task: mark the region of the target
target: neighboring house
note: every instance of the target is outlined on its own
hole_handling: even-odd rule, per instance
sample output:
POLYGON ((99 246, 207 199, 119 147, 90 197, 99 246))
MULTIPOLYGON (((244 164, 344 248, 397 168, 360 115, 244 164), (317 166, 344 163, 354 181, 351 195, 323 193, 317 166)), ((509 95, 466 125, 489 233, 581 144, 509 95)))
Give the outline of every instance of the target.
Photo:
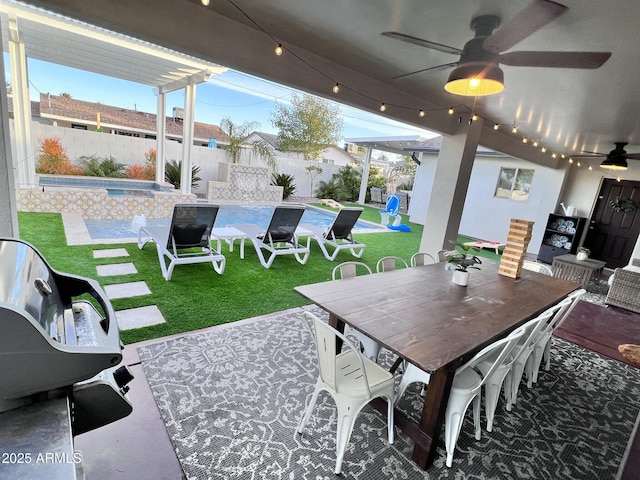
MULTIPOLYGON (((296 160, 303 160, 303 156, 301 152, 280 150, 280 142, 277 135, 260 132, 253 132, 245 139, 245 143, 250 144, 261 140, 265 142, 272 148, 275 155, 280 158, 286 158, 296 160)), ((348 152, 334 145, 329 145, 322 153, 317 162, 338 166, 343 166, 353 164, 355 160, 348 152)))
MULTIPOLYGON (((90 131, 97 131, 100 127, 103 132, 118 135, 151 139, 156 139, 156 114, 105 105, 101 103, 88 102, 66 97, 41 93, 39 102, 31 102, 32 120, 37 123, 90 131)), ((194 121, 194 145, 203 146, 208 146, 213 139, 216 145, 224 146, 228 143, 228 135, 217 126, 194 121)), ((174 117, 166 117, 167 139, 181 142, 183 129, 182 109, 174 107, 174 117)), ((9 112, 13 112, 13 106, 12 97, 9 97, 9 112)))

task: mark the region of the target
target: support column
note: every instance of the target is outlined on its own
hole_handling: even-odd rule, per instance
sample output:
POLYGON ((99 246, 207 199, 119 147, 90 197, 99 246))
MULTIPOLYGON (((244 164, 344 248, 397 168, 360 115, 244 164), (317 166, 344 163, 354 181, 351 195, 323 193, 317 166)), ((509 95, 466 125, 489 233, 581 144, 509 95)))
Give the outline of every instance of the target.
POLYGON ((364 205, 366 200, 366 192, 368 184, 368 179, 369 173, 372 154, 373 149, 368 146, 363 166, 361 183, 360 188, 357 204, 364 205))
POLYGON ((166 130, 166 94, 163 92, 157 91, 157 111, 156 134, 156 182, 161 183, 165 182, 165 160, 166 130))
MULTIPOLYGON (((19 233, 17 215, 17 206, 12 154, 9 127, 9 119, 7 94, 5 88, 0 88, 0 237, 6 237, 19 238, 19 233)), ((0 56, 0 81, 3 86, 6 82, 4 63, 4 56, 0 56)), ((0 51, 3 51, 2 38, 0 34, 0 51)))
POLYGON ((196 84, 190 81, 185 88, 185 99, 184 108, 183 131, 182 158, 181 185, 181 193, 186 194, 191 193, 191 176, 192 164, 191 153, 193 148, 194 118, 194 111, 196 91, 196 84))
POLYGON ((449 250, 452 246, 448 240, 456 241, 471 174, 481 132, 483 121, 480 119, 471 123, 466 134, 460 134, 452 136, 444 136, 438 158, 436 168, 433 186, 426 215, 424 230, 419 250, 434 255, 441 249, 449 250))
POLYGON ((17 185, 33 185, 35 181, 35 160, 31 140, 31 131, 30 127, 31 117, 31 110, 28 85, 27 62, 24 43, 20 40, 16 16, 9 16, 9 51, 12 76, 15 144, 16 149, 13 159, 13 165, 15 169, 16 181, 17 185))

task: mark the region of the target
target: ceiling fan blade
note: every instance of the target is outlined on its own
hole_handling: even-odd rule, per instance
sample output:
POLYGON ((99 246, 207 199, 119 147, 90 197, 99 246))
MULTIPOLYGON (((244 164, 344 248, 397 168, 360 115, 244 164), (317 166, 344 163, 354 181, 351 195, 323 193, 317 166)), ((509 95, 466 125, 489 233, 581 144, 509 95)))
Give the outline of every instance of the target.
POLYGON ((484 41, 484 48, 495 53, 503 52, 509 49, 565 12, 568 8, 554 1, 540 0, 536 0, 515 15, 506 22, 484 41))
POLYGON ((626 155, 627 159, 629 159, 640 160, 640 153, 631 153, 626 155))
POLYGON ((538 67, 559 68, 596 69, 603 65, 611 57, 611 52, 561 52, 539 51, 517 51, 506 53, 500 56, 500 63, 512 66, 521 66, 538 67))
POLYGON ((398 79, 425 72, 430 71, 438 71, 457 66, 458 62, 451 62, 453 63, 444 64, 433 67, 431 67, 412 72, 400 75, 393 77, 393 79, 398 79))
POLYGON ((463 51, 457 48, 433 42, 409 35, 397 32, 382 32, 381 35, 398 40, 405 42, 410 43, 435 50, 442 52, 457 55, 461 55, 463 51))

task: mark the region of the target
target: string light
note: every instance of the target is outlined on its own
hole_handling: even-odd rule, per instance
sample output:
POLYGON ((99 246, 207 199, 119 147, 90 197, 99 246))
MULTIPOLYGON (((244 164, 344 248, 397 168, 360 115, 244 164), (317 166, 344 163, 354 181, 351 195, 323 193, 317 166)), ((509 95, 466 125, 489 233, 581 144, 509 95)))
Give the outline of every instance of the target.
POLYGON ((557 158, 557 157, 556 153, 552 153, 552 158, 557 158))
POLYGON ((201 0, 202 5, 205 6, 209 6, 210 2, 210 0, 201 0))
MULTIPOLYGON (((332 88, 333 93, 337 94, 344 88, 371 101, 378 102, 376 98, 354 88, 339 83, 317 67, 293 51, 287 50, 287 54, 290 55, 319 75, 335 83, 332 88)), ((234 7, 277 45, 274 50, 276 56, 280 56, 284 53, 284 49, 281 43, 273 36, 246 13, 235 2, 229 1, 234 7)), ((455 109, 457 108, 468 111, 472 114, 468 121, 469 125, 481 117, 476 113, 474 113, 472 109, 465 105, 450 106, 447 110, 449 115, 456 113, 455 109)), ((442 108, 426 109, 417 109, 403 105, 391 104, 389 106, 400 109, 416 111, 419 117, 423 119, 430 110, 439 111, 445 110, 442 108)), ((384 113, 387 108, 386 103, 380 103, 379 110, 384 113)), ((512 125, 512 133, 517 134, 519 129, 515 122, 512 125)), ((494 123, 493 128, 496 132, 501 128, 501 123, 494 123)), ((209 6, 212 0, 201 0, 202 5, 209 6)), ((524 135, 521 142, 525 143, 529 143, 529 139, 524 135)), ((463 115, 458 115, 458 123, 462 123, 463 115)), ((534 147, 538 147, 539 142, 536 140, 532 142, 534 147)), ((542 153, 546 152, 546 147, 542 147, 542 153)), ((557 154, 553 153, 551 157, 556 158, 557 154)), ((568 162, 573 163, 571 157, 568 162)), ((565 158, 564 153, 560 158, 565 158)), ((485 122, 490 120, 484 118, 485 122)), ((590 171, 592 166, 589 166, 590 171)))
POLYGON ((544 147, 541 147, 541 149, 542 153, 546 153, 546 149, 547 151, 546 147, 542 146, 544 147))
POLYGON ((593 166, 589 165, 588 170, 590 170, 590 171, 594 169, 591 167, 593 166))

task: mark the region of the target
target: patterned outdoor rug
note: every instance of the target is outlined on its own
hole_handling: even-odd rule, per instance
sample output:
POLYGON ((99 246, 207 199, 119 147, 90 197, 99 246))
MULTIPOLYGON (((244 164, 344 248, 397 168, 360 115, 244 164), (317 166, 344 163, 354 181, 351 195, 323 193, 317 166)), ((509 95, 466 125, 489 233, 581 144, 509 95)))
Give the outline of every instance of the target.
MULTIPOLYGON (((138 349, 145 372, 187 479, 332 479, 335 462, 335 407, 329 395, 321 395, 304 435, 297 435, 296 429, 317 378, 315 347, 299 313, 292 313, 161 342, 138 349)), ((506 412, 502 401, 498 404, 493 433, 485 432, 486 420, 482 412, 483 429, 481 441, 474 440, 470 410, 458 441, 452 468, 446 468, 444 446, 441 438, 435 464, 426 472, 417 468, 411 459, 412 442, 397 429, 395 445, 386 444, 385 416, 366 406, 358 417, 344 460, 342 477, 350 479, 554 479, 614 479, 640 408, 640 370, 612 361, 565 341, 554 339, 551 372, 541 372, 538 382, 531 390, 523 383, 513 412, 506 412)), ((418 386, 413 385, 399 407, 417 419, 422 404, 418 386)), ((383 351, 383 362, 389 366, 394 359, 390 353, 383 351)))

